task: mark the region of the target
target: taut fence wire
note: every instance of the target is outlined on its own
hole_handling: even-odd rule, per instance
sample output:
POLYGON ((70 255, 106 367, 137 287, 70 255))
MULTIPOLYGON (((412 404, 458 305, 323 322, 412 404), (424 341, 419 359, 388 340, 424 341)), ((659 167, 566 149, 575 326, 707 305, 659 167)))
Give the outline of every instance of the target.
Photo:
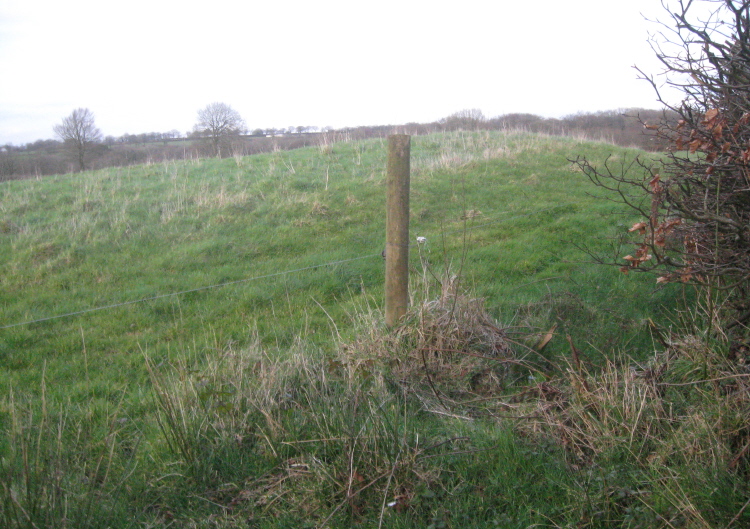
MULTIPOLYGON (((29 320, 0 326, 1 330, 86 314, 161 299, 197 292, 257 281, 301 272, 314 269, 333 266, 382 256, 382 251, 376 253, 298 268, 236 280, 184 290, 95 307, 67 313, 29 320)), ((535 211, 487 221, 480 224, 467 225, 463 228, 446 232, 443 234, 448 235, 481 228, 495 224, 543 213, 572 205, 565 203, 535 211)), ((419 243, 411 243, 409 247, 416 247, 419 243)))
POLYGON ((118 303, 92 308, 74 312, 26 321, 8 325, 0 326, 0 330, 57 319, 125 306, 159 299, 177 296, 206 290, 219 288, 280 276, 323 267, 336 265, 381 256, 381 253, 369 255, 309 266, 296 269, 267 274, 244 279, 215 284, 182 291, 164 294, 118 303))

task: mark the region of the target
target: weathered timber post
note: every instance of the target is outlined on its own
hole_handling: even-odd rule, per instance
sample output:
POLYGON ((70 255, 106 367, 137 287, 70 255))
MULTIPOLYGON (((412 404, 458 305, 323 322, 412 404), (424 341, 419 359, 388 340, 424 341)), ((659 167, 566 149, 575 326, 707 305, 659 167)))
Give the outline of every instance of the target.
POLYGON ((396 325, 399 319, 405 315, 408 303, 408 256, 409 234, 409 199, 410 177, 410 136, 402 134, 388 136, 388 150, 386 188, 386 241, 385 256, 386 260, 385 283, 385 318, 387 326, 392 327, 396 325))

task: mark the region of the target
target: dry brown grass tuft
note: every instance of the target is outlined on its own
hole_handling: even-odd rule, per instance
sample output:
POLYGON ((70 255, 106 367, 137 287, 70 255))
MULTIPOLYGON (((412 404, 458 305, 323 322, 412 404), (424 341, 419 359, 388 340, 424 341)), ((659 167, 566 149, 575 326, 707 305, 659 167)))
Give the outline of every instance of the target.
POLYGON ((728 344, 711 342, 704 337, 685 334, 664 339, 666 348, 643 366, 629 361, 609 361, 601 369, 590 371, 579 363, 571 362, 565 374, 528 388, 515 399, 528 402, 528 420, 520 427, 528 433, 542 433, 562 444, 579 464, 589 464, 608 454, 620 453, 645 468, 662 469, 678 465, 734 471, 750 468, 750 376, 743 360, 726 354, 728 344))
POLYGON ((385 367, 390 377, 418 396, 426 409, 439 413, 472 414, 489 411, 493 406, 492 402, 520 378, 524 378, 536 368, 517 351, 523 349, 511 340, 507 329, 501 327, 485 309, 483 300, 460 293, 457 275, 450 275, 441 281, 439 293, 436 298, 414 303, 401 324, 390 331, 381 327, 379 331, 363 333, 355 343, 346 344, 343 348, 348 364, 356 365, 366 361, 374 361, 385 367))
POLYGON ((531 419, 520 426, 523 430, 545 434, 561 443, 579 463, 590 463, 603 454, 614 449, 622 449, 644 461, 656 447, 651 442, 663 437, 672 419, 670 407, 660 398, 658 389, 653 382, 614 362, 608 362, 596 375, 582 368, 570 366, 566 375, 535 385, 522 394, 523 400, 533 404, 533 411, 528 409, 531 419))
MULTIPOLYGON (((630 516, 641 521, 639 527, 731 527, 712 523, 714 505, 707 501, 702 486, 747 475, 750 470, 750 375, 742 362, 727 362, 725 344, 711 342, 704 337, 686 334, 665 340, 666 350, 657 354, 644 366, 625 359, 609 362, 595 370, 573 360, 561 374, 529 387, 515 397, 516 415, 525 418, 517 424, 517 431, 527 437, 548 439, 564 448, 573 470, 594 475, 606 468, 613 479, 620 468, 640 477, 627 486, 609 484, 593 493, 588 482, 571 493, 576 498, 585 491, 581 507, 595 516, 630 516)), ((738 522, 750 501, 740 508, 735 498, 721 506, 738 522)))

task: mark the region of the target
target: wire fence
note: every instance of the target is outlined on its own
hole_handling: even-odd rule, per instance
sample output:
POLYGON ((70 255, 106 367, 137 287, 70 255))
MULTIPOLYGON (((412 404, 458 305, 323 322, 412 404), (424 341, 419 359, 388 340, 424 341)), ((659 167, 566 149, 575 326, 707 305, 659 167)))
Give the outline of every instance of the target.
MULTIPOLYGON (((184 295, 186 294, 215 289, 298 273, 309 270, 354 262, 383 256, 382 252, 318 264, 262 275, 174 292, 156 295, 139 299, 110 304, 72 312, 23 321, 4 325, 0 325, 0 330, 2 330, 92 313, 145 302, 184 295)), ((481 228, 500 223, 540 214, 569 206, 574 204, 562 204, 522 214, 487 221, 481 224, 467 225, 460 229, 444 232, 444 235, 451 235, 481 228)), ((417 242, 409 244, 409 247, 417 247, 428 239, 423 236, 417 236, 417 242)))

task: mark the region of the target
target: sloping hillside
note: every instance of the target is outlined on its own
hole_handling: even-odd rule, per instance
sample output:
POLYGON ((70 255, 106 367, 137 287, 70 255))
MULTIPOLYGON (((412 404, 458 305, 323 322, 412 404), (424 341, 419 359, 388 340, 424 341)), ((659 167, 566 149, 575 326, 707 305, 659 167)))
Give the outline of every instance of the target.
MULTIPOLYGON (((142 369, 139 348, 167 355, 186 349, 198 351, 245 343, 256 333, 264 343, 285 347, 301 334, 321 345, 331 342, 330 317, 343 329, 345 309, 364 294, 379 301, 383 279, 384 201, 384 144, 376 140, 227 160, 157 164, 2 184, 1 254, 2 266, 2 325, 0 345, 6 370, 3 383, 39 384, 40 362, 46 362, 48 373, 69 373, 69 384, 77 385, 84 347, 91 371, 104 376, 107 389, 133 379, 142 369)), ((622 301, 644 291, 639 280, 590 265, 573 242, 606 248, 605 238, 629 222, 611 204, 586 195, 592 190, 566 159, 582 152, 597 159, 623 150, 604 144, 584 144, 570 139, 521 134, 461 133, 414 138, 412 168, 412 236, 427 237, 427 244, 412 249, 415 276, 422 274, 421 259, 435 270, 461 274, 464 285, 483 298, 500 321, 513 322, 519 307, 549 302, 552 310, 571 310, 571 332, 582 331, 581 348, 592 339, 590 330, 608 326, 614 332, 642 324, 641 313, 622 301), (631 324, 612 320, 609 309, 623 309, 614 318, 631 318, 631 324), (593 320, 589 312, 606 311, 593 320)))
POLYGON ((411 262, 412 310, 404 326, 389 332, 382 322, 385 144, 379 139, 230 159, 156 164, 0 184, 0 410, 3 523, 9 527, 99 527, 347 527, 353 525, 403 527, 654 526, 660 519, 700 521, 712 510, 726 523, 739 511, 745 494, 730 474, 692 474, 685 469, 706 468, 699 456, 667 466, 690 451, 665 449, 685 437, 669 414, 693 408, 687 392, 669 402, 626 366, 630 361, 655 362, 649 319, 659 324, 663 306, 673 307, 683 294, 678 288, 657 289, 652 278, 594 265, 580 247, 612 254, 611 239, 637 220, 624 208, 590 194, 598 192, 568 160, 582 153, 592 160, 625 160, 635 152, 605 144, 523 133, 477 132, 413 137, 411 192, 411 262), (680 490, 680 475, 697 485, 680 490), (721 489, 721 503, 703 493, 721 489))

